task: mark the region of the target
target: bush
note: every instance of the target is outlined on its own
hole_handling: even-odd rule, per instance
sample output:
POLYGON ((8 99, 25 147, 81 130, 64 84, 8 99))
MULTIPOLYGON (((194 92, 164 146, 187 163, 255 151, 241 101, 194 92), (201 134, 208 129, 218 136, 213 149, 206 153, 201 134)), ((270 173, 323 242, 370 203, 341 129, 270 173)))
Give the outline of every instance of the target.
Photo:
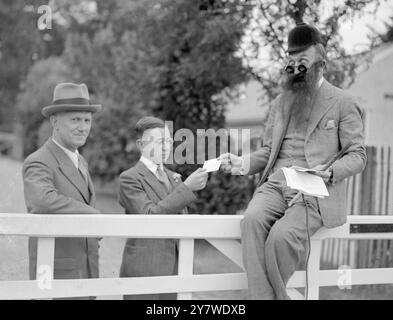
POLYGON ((39 141, 40 131, 41 129, 41 139, 48 134, 48 124, 44 126, 40 129, 43 124, 48 122, 41 114, 41 109, 46 106, 52 103, 53 92, 54 88, 59 82, 72 81, 73 78, 70 70, 61 58, 56 57, 52 57, 47 59, 36 62, 31 69, 22 87, 22 91, 17 98, 17 103, 18 121, 22 124, 21 128, 23 129, 22 135, 24 155, 25 157, 36 150, 40 145, 39 141))
POLYGON ((245 210, 248 204, 251 199, 254 187, 253 179, 246 176, 233 176, 220 172, 218 173, 213 173, 209 179, 205 189, 199 192, 198 200, 190 206, 190 213, 201 214, 236 214, 245 210))

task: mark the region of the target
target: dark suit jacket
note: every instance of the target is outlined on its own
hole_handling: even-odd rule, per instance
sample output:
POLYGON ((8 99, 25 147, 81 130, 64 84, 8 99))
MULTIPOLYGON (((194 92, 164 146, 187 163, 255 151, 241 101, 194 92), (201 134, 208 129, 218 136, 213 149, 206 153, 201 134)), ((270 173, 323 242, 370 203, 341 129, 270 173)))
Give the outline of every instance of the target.
MULTIPOLYGON (((196 199, 194 193, 179 179, 177 182, 172 178, 175 173, 165 168, 167 174, 172 186, 171 192, 168 192, 165 187, 157 178, 140 160, 135 166, 120 175, 120 187, 119 202, 125 209, 125 214, 174 214, 187 213, 187 206, 196 199)), ((164 275, 171 275, 176 273, 177 246, 177 241, 170 239, 128 239, 124 249, 120 273, 121 277, 155 276, 164 275)))
MULTIPOLYGON (((336 227, 346 222, 346 188, 345 179, 362 171, 365 167, 367 158, 364 142, 364 135, 363 110, 358 104, 354 97, 324 80, 322 85, 317 94, 309 122, 304 149, 307 162, 310 167, 326 163, 343 147, 349 143, 350 147, 347 153, 333 164, 333 184, 327 186, 330 196, 320 200, 321 214, 324 226, 329 227, 336 227), (334 122, 334 126, 326 124, 334 122)), ((264 171, 259 186, 265 182, 277 158, 289 121, 289 114, 288 109, 292 101, 292 96, 282 94, 273 102, 266 127, 262 148, 249 155, 249 161, 244 161, 250 163, 249 174, 253 174, 264 171)))
MULTIPOLYGON (((41 148, 26 158, 23 165, 24 194, 28 212, 39 214, 99 214, 98 210, 94 208, 96 199, 92 179, 88 176, 89 184, 86 183, 75 166, 65 152, 50 139, 41 148)), ((98 240, 94 238, 56 238, 55 243, 54 278, 59 279, 65 279, 98 277, 98 240)), ((29 264, 30 278, 35 279, 36 271, 37 239, 32 237, 29 241, 29 264)), ((87 164, 81 155, 82 160, 87 168, 87 164)))

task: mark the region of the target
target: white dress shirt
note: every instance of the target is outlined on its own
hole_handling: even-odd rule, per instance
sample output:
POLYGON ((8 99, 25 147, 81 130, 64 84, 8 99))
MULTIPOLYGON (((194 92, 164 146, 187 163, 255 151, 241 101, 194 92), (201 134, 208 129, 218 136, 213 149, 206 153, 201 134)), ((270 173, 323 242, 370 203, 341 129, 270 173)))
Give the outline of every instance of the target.
POLYGON ((320 88, 324 80, 324 79, 323 75, 320 80, 318 82, 318 88, 320 88))
POLYGON ((78 163, 79 153, 77 149, 75 152, 74 152, 64 147, 53 138, 52 137, 53 142, 57 145, 65 152, 77 169, 79 169, 78 163))
MULTIPOLYGON (((143 156, 141 156, 140 161, 144 164, 145 164, 148 169, 157 177, 158 177, 157 174, 158 165, 151 160, 143 156)), ((165 172, 163 166, 163 164, 160 164, 160 166, 161 170, 165 172)))

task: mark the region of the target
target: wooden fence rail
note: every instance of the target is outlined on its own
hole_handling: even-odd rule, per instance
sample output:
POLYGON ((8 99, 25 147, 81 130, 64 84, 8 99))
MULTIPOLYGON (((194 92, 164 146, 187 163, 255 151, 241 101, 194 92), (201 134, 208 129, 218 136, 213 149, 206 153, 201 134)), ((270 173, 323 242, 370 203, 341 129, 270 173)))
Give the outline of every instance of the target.
MULTIPOLYGON (((243 216, 235 215, 218 216, 204 215, 44 215, 21 214, 0 214, 0 235, 21 236, 34 236, 39 238, 38 247, 37 280, 17 281, 0 281, 0 299, 43 299, 59 297, 92 296, 178 292, 178 299, 191 299, 194 292, 247 289, 246 273, 207 274, 199 275, 193 274, 194 247, 194 239, 205 239, 242 268, 240 237, 240 221, 243 216), (54 237, 112 237, 131 238, 159 238, 180 239, 178 275, 151 277, 61 280, 53 279, 54 237), (42 271, 46 271, 44 279, 42 271)), ((335 286, 343 282, 348 285, 393 283, 393 268, 376 268, 343 270, 327 270, 320 270, 322 242, 327 239, 347 239, 351 240, 372 239, 393 239, 393 216, 350 216, 347 224, 333 229, 321 229, 311 239, 311 254, 308 266, 308 299, 319 299, 319 286, 335 286)), ((293 289, 305 287, 305 271, 297 271, 288 283, 288 292, 292 298, 302 298, 299 291, 293 289)))

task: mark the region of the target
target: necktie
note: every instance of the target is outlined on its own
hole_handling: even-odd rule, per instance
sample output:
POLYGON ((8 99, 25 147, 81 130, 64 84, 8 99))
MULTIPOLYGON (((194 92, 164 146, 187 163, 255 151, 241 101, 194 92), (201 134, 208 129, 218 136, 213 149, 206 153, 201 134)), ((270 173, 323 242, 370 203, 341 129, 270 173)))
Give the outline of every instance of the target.
POLYGON ((161 166, 158 166, 157 169, 157 177, 166 187, 169 192, 170 189, 170 182, 167 175, 161 168, 161 166))
POLYGON ((78 169, 81 175, 86 183, 87 185, 88 183, 88 172, 84 165, 83 164, 80 157, 78 155, 78 169))

